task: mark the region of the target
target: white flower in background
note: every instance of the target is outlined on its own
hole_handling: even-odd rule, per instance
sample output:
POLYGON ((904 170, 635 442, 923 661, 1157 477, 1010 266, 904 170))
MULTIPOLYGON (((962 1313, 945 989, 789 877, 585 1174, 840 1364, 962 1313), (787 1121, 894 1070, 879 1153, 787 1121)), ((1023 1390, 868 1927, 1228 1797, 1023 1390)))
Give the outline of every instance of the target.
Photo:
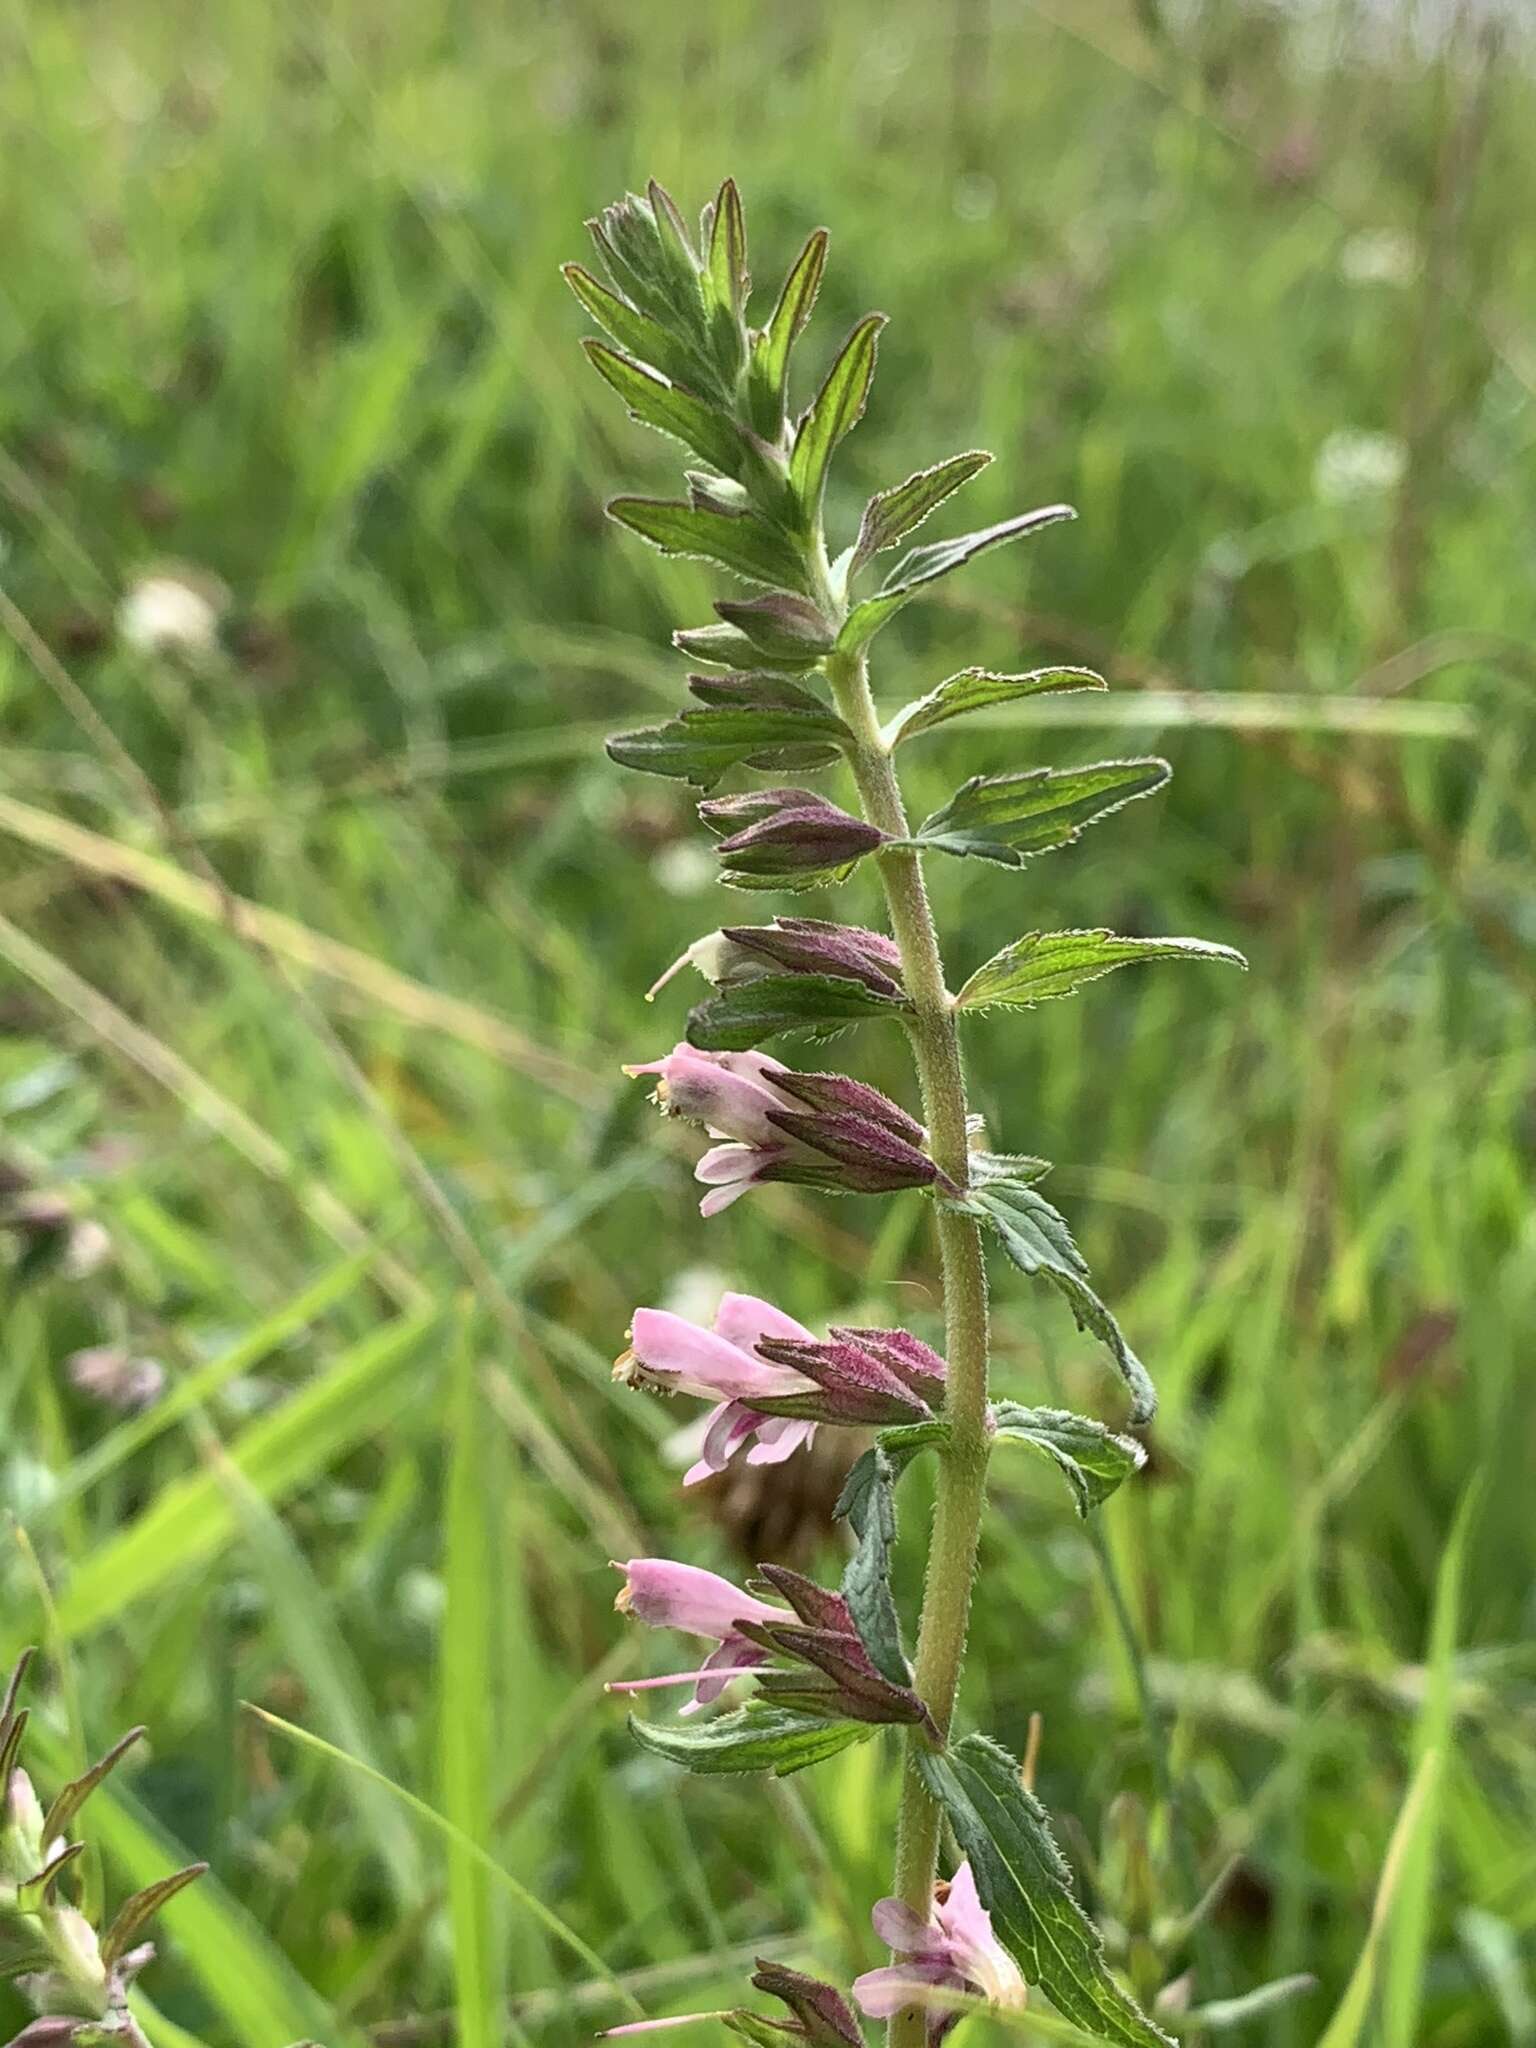
POLYGON ((66 1361, 67 1377, 76 1390, 109 1406, 131 1413, 151 1407, 160 1397, 167 1381, 164 1367, 155 1359, 135 1356, 119 1346, 96 1346, 73 1352, 66 1361))
POLYGON ((710 848, 684 840, 679 840, 660 848, 650 863, 652 880, 665 892, 676 897, 690 897, 703 893, 717 880, 716 860, 710 848))
POLYGON ((1339 429, 1327 437, 1318 453, 1313 469, 1313 485, 1316 496, 1325 503, 1342 504, 1389 492, 1400 483, 1406 470, 1407 450, 1398 438, 1381 433, 1356 429, 1339 429))
POLYGON ((1406 286, 1414 277, 1418 262, 1415 245, 1409 236, 1393 228, 1357 232, 1342 247, 1339 260, 1340 275, 1346 283, 1358 285, 1406 286))
POLYGON ((154 654, 204 655, 215 649, 219 622, 229 603, 229 592, 217 579, 197 570, 168 567, 145 572, 126 590, 117 610, 117 629, 122 642, 140 652, 154 654))

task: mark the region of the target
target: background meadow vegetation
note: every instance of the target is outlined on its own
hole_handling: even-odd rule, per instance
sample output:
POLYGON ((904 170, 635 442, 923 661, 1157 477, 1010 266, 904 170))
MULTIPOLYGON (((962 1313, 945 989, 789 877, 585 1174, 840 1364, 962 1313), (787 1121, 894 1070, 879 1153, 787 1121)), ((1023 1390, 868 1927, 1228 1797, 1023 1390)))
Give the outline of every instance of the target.
MULTIPOLYGON (((758 1949, 847 1973, 875 1961, 864 1915, 887 1877, 893 1777, 866 1747, 761 1801, 641 1756, 601 1685, 659 1652, 610 1616, 612 1555, 828 1557, 831 1473, 788 1467, 785 1491, 681 1499, 662 1447, 682 1416, 609 1384, 631 1307, 741 1285, 809 1320, 924 1317, 936 1277, 923 1206, 770 1192, 704 1227, 679 1142, 618 1072, 678 1036, 688 991, 640 992, 723 914, 684 790, 616 770, 599 741, 676 701, 671 625, 705 618, 712 582, 606 526, 605 495, 669 485, 675 451, 625 422, 586 370, 557 263, 583 253, 582 217, 650 173, 696 207, 727 171, 743 185, 760 289, 823 221, 834 251, 806 369, 871 305, 892 317, 833 515, 952 448, 994 448, 962 524, 1068 497, 1081 521, 985 563, 880 641, 879 691, 895 704, 963 665, 1097 664, 1114 694, 1044 701, 912 751, 914 800, 931 809, 961 774, 1130 748, 1171 757, 1172 791, 1021 876, 950 862, 933 879, 956 973, 1037 922, 1199 932, 1249 954, 1248 978, 1157 968, 969 1035, 976 1096, 1008 1143, 1046 1154, 1102 1283, 1163 1390, 1149 1471, 1085 1530, 1034 1466, 999 1461, 967 1698, 1011 1746, 1043 1716, 1039 1781, 1097 1912, 1126 1916, 1140 1805, 1163 1916, 1241 1859, 1193 1950, 1199 1999, 1310 1970, 1316 1991, 1238 2037, 1283 2048, 1536 2042, 1536 1656, 1533 1652, 1531 695, 1536 679, 1536 80, 1519 35, 1401 10, 907 0, 658 7, 331 0, 313 9, 15 0, 0 27, 0 719, 0 1151, 9 1199, 55 1192, 110 1245, 8 1234, 0 1363, 0 1654, 43 1643, 32 1760, 45 1785, 136 1720, 153 1744, 91 1807, 111 1897, 197 1854, 214 1870, 166 1912, 145 2021, 157 2048, 571 2043, 631 2012, 729 2003, 758 1949), (216 647, 155 651, 129 594, 165 562, 221 612, 216 647), (93 1346, 159 1361, 161 1398, 130 1414, 77 1387, 66 1361, 93 1346), (343 1752, 300 1745, 248 1701, 343 1752)), ((1118 1395, 1052 1300, 996 1276, 1002 1390, 1114 1412, 1118 1395)), ((904 1092, 902 1048, 871 1031, 849 1043, 860 1073, 904 1092)))

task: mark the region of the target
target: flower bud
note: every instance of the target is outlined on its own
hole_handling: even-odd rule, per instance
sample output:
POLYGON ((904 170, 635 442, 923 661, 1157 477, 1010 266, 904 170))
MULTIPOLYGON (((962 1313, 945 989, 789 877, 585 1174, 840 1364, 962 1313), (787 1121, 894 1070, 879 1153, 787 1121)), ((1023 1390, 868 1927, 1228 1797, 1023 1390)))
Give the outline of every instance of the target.
POLYGON ((28 1774, 24 1769, 17 1767, 12 1770, 5 1800, 5 1823, 7 1835, 23 1847, 34 1868, 42 1855, 42 1831, 44 1823, 44 1812, 28 1774))
POLYGON ((767 926, 730 927, 715 936, 727 943, 728 950, 713 957, 716 971, 701 968, 716 985, 774 971, 832 976, 857 981, 877 994, 898 999, 903 993, 899 948, 886 935, 825 920, 789 917, 775 919, 767 926))
POLYGON ((801 887, 816 878, 843 870, 883 843, 886 835, 863 819, 855 817, 812 792, 789 787, 709 799, 699 805, 699 815, 711 830, 725 834, 716 849, 726 879, 752 887, 781 878, 799 877, 801 887))
MULTIPOLYGON (((945 1388, 943 1360, 921 1391, 912 1383, 912 1375, 892 1369, 897 1353, 861 1342, 861 1332, 835 1331, 829 1340, 820 1342, 768 1337, 759 1340, 758 1355, 782 1366, 790 1367, 814 1383, 816 1392, 760 1395, 758 1405, 773 1414, 808 1417, 825 1422, 878 1427, 931 1419, 930 1398, 942 1402, 945 1388)), ((875 1337, 906 1334, 876 1332, 875 1337)))

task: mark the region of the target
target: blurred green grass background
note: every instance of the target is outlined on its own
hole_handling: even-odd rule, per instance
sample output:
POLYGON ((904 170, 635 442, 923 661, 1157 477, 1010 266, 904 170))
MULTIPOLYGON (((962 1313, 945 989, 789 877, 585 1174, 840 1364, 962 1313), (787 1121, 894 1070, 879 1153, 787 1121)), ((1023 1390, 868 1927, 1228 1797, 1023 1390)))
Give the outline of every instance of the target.
MULTIPOLYGON (((38 1775, 147 1720, 153 1754, 92 1807, 112 1895, 196 1853, 215 1873, 168 1912, 150 2033, 159 2044, 575 2042, 626 2011, 596 1961, 651 2012, 732 2002, 756 1949, 849 1971, 875 1961, 865 1915, 888 1875, 893 1775, 870 1747, 771 1797, 678 1777, 629 1748, 602 1679, 653 1654, 611 1618, 608 1556, 675 1551, 737 1571, 743 1542, 829 1547, 824 1473, 784 1497, 682 1502, 658 1446, 681 1418, 608 1384, 631 1307, 741 1285, 805 1317, 923 1315, 936 1277, 921 1206, 767 1195, 702 1226, 687 1161, 617 1070, 678 1035, 686 991, 640 992, 722 915, 685 792, 611 767, 600 737, 676 701, 671 625, 704 619, 713 584, 604 524, 606 495, 671 483, 674 451, 624 422, 585 369, 558 262, 583 255, 582 217, 649 174, 695 207, 728 171, 742 183, 761 290, 822 221, 834 250, 808 363, 875 304, 893 319, 831 519, 851 528, 864 494, 960 446, 994 449, 966 523, 1065 496, 1083 515, 884 637, 877 684, 893 705, 966 663, 1093 662, 1115 690, 929 741, 909 780, 928 808, 963 774, 1128 748, 1169 754, 1173 789, 1023 877, 953 865, 932 877, 955 974, 1038 922, 1197 932, 1244 948, 1248 980, 1162 969, 970 1034, 975 1097, 1007 1144, 1039 1152, 1163 1397, 1150 1474, 1107 1508, 1097 1547, 1033 1470, 998 1463, 966 1709, 1013 1744, 1043 1715, 1040 1782, 1097 1911, 1117 1913, 1128 1798, 1150 1807, 1159 1913, 1242 1859, 1193 1956, 1201 2000, 1304 1969, 1319 1988, 1240 2039, 1318 2042, 1363 1960, 1369 2006, 1329 2046, 1536 2042, 1531 1327, 1531 731, 1536 158, 1529 50, 1461 21, 1441 44, 1340 9, 1011 4, 527 6, 340 1, 312 10, 18 0, 0 27, 4 277, 0 285, 0 1157, 109 1233, 112 1256, 87 1277, 11 1262, 0 1364, 0 1498, 19 1533, 0 1559, 4 1652, 40 1639, 51 1657, 38 1775), (123 631, 123 593, 162 562, 229 595, 216 652, 154 655, 123 631), (159 1358, 170 1391, 127 1419, 73 1389, 62 1362, 94 1344, 159 1358), (303 1725, 433 1810, 251 1718, 246 1700, 303 1725), (1369 1938, 1387 1847, 1417 1768, 1420 1789, 1369 1938), (1170 1829, 1149 1714, 1181 1797, 1170 1829)), ((998 1276, 1000 1383, 1113 1414, 1117 1395, 1051 1303, 998 1276)), ((861 1074, 906 1089, 898 1045, 848 1040, 861 1074)))

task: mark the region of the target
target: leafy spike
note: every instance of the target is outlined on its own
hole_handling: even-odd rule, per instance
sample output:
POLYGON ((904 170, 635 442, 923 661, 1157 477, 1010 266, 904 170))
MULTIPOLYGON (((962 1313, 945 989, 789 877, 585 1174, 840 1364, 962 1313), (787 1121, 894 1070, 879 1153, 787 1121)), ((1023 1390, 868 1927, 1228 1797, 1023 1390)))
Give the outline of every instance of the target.
POLYGON ((866 506, 850 564, 850 576, 875 554, 892 546, 917 527, 952 494, 994 460, 989 452, 977 450, 957 455, 908 477, 904 482, 872 497, 866 506))

